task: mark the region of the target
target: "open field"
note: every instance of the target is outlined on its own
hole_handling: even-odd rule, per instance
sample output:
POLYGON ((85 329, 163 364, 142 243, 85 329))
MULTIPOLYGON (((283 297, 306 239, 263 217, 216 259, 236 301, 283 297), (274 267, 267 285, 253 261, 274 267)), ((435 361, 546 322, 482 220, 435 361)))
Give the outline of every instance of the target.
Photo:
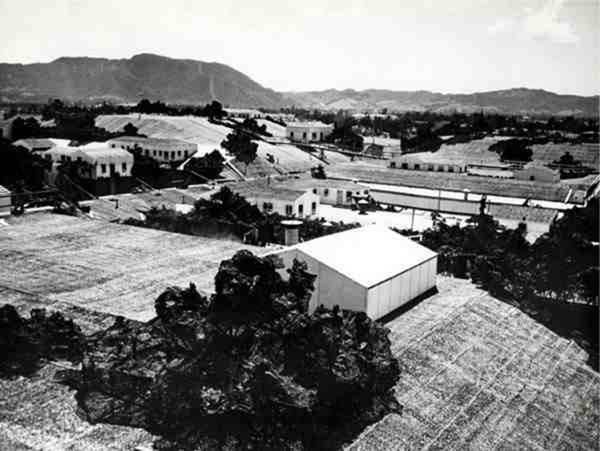
MULTIPOLYGON (((355 179, 364 182, 368 182, 437 189, 461 192, 467 189, 472 193, 481 194, 487 193, 493 195, 519 198, 545 200, 563 202, 571 189, 567 184, 555 184, 514 180, 495 179, 487 177, 480 177, 461 174, 395 169, 386 168, 379 165, 373 165, 362 162, 342 164, 327 168, 327 173, 330 178, 355 179)), ((581 201, 582 193, 577 192, 571 201, 581 201)))
POLYGON ((402 373, 396 388, 396 396, 404 408, 402 415, 391 415, 365 431, 361 437, 347 449, 351 451, 416 449, 463 450, 586 450, 597 449, 599 437, 600 376, 585 364, 588 355, 572 342, 558 336, 520 311, 495 299, 463 280, 438 277, 439 292, 388 323, 391 330, 392 350, 399 360, 402 373))
POLYGON ((0 229, 0 286, 23 290, 55 300, 97 311, 139 320, 148 320, 154 316, 154 299, 169 285, 186 286, 193 281, 199 290, 212 291, 214 277, 220 262, 241 249, 262 250, 238 242, 178 234, 48 213, 37 213, 7 220, 9 225, 0 229))

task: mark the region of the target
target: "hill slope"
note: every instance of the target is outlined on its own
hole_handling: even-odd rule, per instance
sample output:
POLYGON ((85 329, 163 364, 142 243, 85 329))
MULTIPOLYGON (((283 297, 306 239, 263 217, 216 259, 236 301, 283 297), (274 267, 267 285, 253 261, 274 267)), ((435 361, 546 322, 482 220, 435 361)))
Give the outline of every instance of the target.
POLYGON ((391 111, 424 111, 447 112, 457 111, 466 113, 479 111, 515 114, 515 113, 594 116, 598 114, 598 96, 588 97, 569 95, 561 95, 546 91, 521 88, 469 94, 444 94, 427 91, 414 91, 368 90, 361 91, 349 90, 329 90, 314 92, 293 92, 283 93, 286 103, 300 107, 337 110, 342 109, 351 109, 362 111, 386 108, 391 111))
POLYGON ((49 63, 23 64, 0 64, 0 102, 45 102, 50 98, 86 101, 110 100, 118 102, 136 102, 143 98, 175 103, 195 104, 207 102, 216 99, 229 106, 278 107, 282 102, 282 95, 260 85, 241 73, 223 64, 189 60, 180 60, 149 54, 140 54, 128 59, 111 60, 111 59, 79 57, 60 58, 49 63))

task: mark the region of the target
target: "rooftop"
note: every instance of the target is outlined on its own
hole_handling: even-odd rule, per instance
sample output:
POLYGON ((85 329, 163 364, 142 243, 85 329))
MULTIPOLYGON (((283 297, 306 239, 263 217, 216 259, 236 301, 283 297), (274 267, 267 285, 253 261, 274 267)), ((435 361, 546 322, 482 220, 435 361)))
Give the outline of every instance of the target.
POLYGON ((154 317, 154 300, 168 285, 186 286, 193 281, 200 291, 212 292, 215 274, 221 261, 232 256, 238 250, 249 249, 258 254, 263 249, 245 245, 237 241, 186 235, 49 213, 35 213, 6 219, 7 225, 0 229, 0 286, 43 296, 49 302, 57 302, 85 308, 92 311, 124 316, 131 319, 145 321, 154 317))
POLYGON ((310 127, 333 128, 333 124, 325 124, 319 121, 307 121, 305 122, 291 122, 287 123, 287 127, 305 127, 303 128, 310 127))
POLYGON ((438 292, 385 325, 391 329, 392 353, 399 359, 401 376, 395 387, 396 398, 404 407, 401 415, 390 415, 366 430, 346 451, 399 450, 403 449, 478 450, 540 450, 597 449, 600 376, 586 364, 587 354, 572 341, 558 335, 517 309, 492 297, 467 281, 438 276, 438 292))
POLYGON ((261 180, 253 180, 255 181, 232 183, 224 185, 233 191, 247 198, 257 197, 262 198, 270 198, 282 200, 290 200, 292 201, 297 199, 306 193, 306 190, 302 190, 283 187, 282 185, 273 183, 266 184, 268 182, 261 180))
POLYGON ((370 287, 390 278, 436 256, 435 252, 381 225, 370 225, 318 238, 295 245, 294 247, 365 287, 370 287))
POLYGON ((18 140, 13 143, 14 146, 22 146, 32 148, 44 148, 48 149, 56 145, 50 139, 40 138, 27 138, 18 140))
POLYGON ((113 141, 122 142, 141 143, 145 143, 149 145, 162 146, 188 144, 193 144, 186 141, 175 139, 167 138, 153 138, 133 136, 121 136, 123 137, 112 138, 109 142, 113 141))

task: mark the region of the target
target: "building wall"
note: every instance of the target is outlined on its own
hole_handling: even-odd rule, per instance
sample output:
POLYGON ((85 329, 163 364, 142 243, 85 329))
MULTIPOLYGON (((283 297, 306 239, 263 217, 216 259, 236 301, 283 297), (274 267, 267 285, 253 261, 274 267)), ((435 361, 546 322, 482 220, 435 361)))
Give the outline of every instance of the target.
POLYGON ((53 163, 53 172, 56 172, 59 165, 65 161, 75 162, 79 159, 93 165, 92 174, 81 174, 82 177, 95 179, 104 178, 108 178, 112 175, 117 175, 121 177, 130 177, 133 164, 133 155, 128 154, 121 156, 117 155, 111 156, 94 156, 92 151, 86 152, 81 150, 65 152, 61 152, 60 149, 52 149, 44 154, 45 158, 51 159, 53 163))
POLYGON ((390 279, 368 289, 367 300, 367 315, 373 319, 378 319, 393 311, 432 288, 436 286, 437 262, 437 255, 436 257, 390 279))
POLYGON ((8 190, 0 189, 0 216, 10 215, 11 211, 11 194, 8 190))
POLYGON ((350 189, 319 187, 312 189, 317 191, 317 192, 322 204, 351 206, 354 202, 352 196, 348 196, 348 192, 352 192, 353 195, 369 195, 369 189, 365 187, 355 188, 351 190, 350 189))
POLYGON ((366 288, 349 279, 309 256, 296 248, 290 248, 277 253, 284 263, 284 268, 279 270, 280 273, 286 280, 289 276, 286 269, 291 267, 295 258, 306 263, 308 268, 308 272, 317 276, 314 289, 309 304, 309 313, 313 313, 318 305, 323 305, 329 308, 339 305, 343 309, 359 311, 366 311, 366 300, 367 292, 366 288))
POLYGON ((381 191, 372 189, 370 194, 375 201, 380 203, 408 208, 413 208, 423 210, 438 211, 454 213, 458 214, 471 215, 478 213, 480 204, 476 201, 472 201, 456 199, 449 199, 406 194, 393 192, 381 191))
POLYGON ((115 139, 110 142, 110 148, 120 148, 129 151, 133 151, 137 147, 141 149, 142 155, 152 158, 162 163, 166 163, 174 161, 180 161, 186 159, 192 155, 197 151, 197 145, 193 143, 182 142, 178 143, 160 144, 149 143, 142 140, 140 142, 122 141, 115 139))
POLYGON ((303 142, 317 142, 321 141, 325 138, 330 135, 332 131, 332 127, 312 127, 286 126, 286 137, 292 141, 303 142))
POLYGON ((248 196, 247 199, 249 202, 254 204, 262 211, 278 214, 285 217, 308 218, 318 218, 320 203, 319 196, 310 191, 304 194, 295 200, 281 199, 266 196, 248 196), (268 211, 265 204, 269 204, 273 207, 268 211), (291 206, 291 214, 289 214, 288 206, 291 206))
POLYGON ((457 164, 439 163, 429 163, 409 161, 398 160, 394 160, 389 163, 391 168, 414 170, 437 172, 454 172, 458 173, 465 172, 466 170, 465 166, 457 164))

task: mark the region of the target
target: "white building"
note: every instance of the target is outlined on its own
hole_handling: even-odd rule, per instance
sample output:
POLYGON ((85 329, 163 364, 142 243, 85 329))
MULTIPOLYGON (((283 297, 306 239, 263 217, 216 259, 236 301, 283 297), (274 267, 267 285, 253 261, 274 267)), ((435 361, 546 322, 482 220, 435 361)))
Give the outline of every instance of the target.
POLYGON ((45 158, 52 160, 54 171, 61 163, 68 162, 82 161, 89 163, 92 169, 90 173, 82 173, 81 176, 85 178, 96 179, 108 178, 117 175, 121 177, 130 177, 134 161, 133 154, 119 148, 111 148, 107 143, 93 142, 83 146, 63 147, 55 147, 43 153, 45 158))
POLYGON ((266 114, 258 110, 254 109, 230 108, 226 108, 224 109, 228 116, 237 118, 246 119, 257 119, 266 117, 266 114))
POLYGON ((317 142, 322 141, 333 132, 333 124, 326 124, 316 121, 312 122, 291 122, 286 125, 286 137, 292 141, 301 142, 317 142))
POLYGON ((259 182, 246 182, 225 185, 234 192, 242 196, 250 203, 256 206, 265 213, 276 213, 284 217, 291 218, 317 218, 319 214, 319 207, 320 205, 319 196, 308 189, 306 190, 291 189, 278 186, 269 185, 261 181, 259 182))
POLYGON ((316 275, 315 286, 309 306, 310 313, 320 304, 330 309, 336 305, 343 309, 365 312, 371 319, 379 319, 436 286, 437 254, 421 245, 383 226, 373 225, 333 234, 298 244, 274 253, 283 260, 286 269, 291 267, 294 259, 306 262, 309 272, 316 275))
POLYGON ((558 183, 560 180, 560 172, 556 170, 547 167, 537 162, 530 162, 524 166, 522 170, 515 172, 515 177, 517 180, 532 181, 552 183, 558 183))
POLYGON ((153 158, 161 163, 167 163, 184 160, 193 155, 197 150, 197 144, 175 139, 150 138, 142 137, 122 136, 124 137, 115 138, 108 141, 110 148, 120 148, 129 151, 139 149, 142 155, 153 158))
POLYGON ((416 154, 406 154, 390 160, 389 167, 392 168, 405 169, 419 171, 448 172, 454 172, 459 173, 466 172, 466 164, 439 157, 432 153, 420 153, 416 154))
POLYGON ((370 192, 370 188, 366 185, 357 182, 333 179, 301 178, 297 179, 291 178, 275 182, 279 185, 286 186, 294 189, 311 190, 314 194, 318 195, 321 203, 326 204, 342 206, 351 206, 361 199, 365 199, 369 198, 370 192))

